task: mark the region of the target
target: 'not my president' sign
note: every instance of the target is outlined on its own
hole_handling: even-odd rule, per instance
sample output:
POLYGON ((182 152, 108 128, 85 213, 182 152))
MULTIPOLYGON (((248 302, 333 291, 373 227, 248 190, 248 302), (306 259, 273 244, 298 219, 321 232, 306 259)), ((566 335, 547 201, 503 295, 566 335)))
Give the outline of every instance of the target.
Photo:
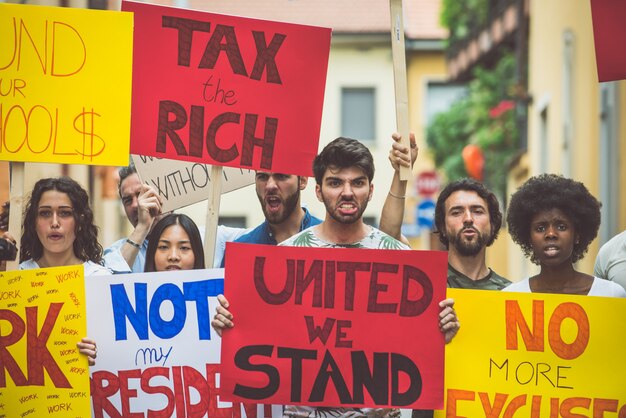
POLYGON ((259 405, 222 402, 220 394, 220 340, 210 326, 210 318, 215 309, 217 295, 223 292, 223 269, 191 270, 118 275, 103 277, 87 277, 86 283, 89 335, 98 341, 99 352, 96 365, 91 368, 92 408, 94 417, 144 416, 181 417, 240 417, 255 418, 272 414, 269 409, 259 405))

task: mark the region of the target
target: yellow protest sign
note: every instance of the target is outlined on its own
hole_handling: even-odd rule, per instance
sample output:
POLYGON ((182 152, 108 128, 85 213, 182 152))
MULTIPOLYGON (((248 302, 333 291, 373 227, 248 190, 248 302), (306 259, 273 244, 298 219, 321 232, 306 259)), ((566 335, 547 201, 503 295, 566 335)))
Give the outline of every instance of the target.
POLYGON ((132 14, 123 12, 6 4, 0 4, 0 160, 99 165, 127 165, 129 156, 132 57, 132 14))
POLYGON ((626 399, 624 347, 626 347, 626 328, 620 323, 626 315, 626 299, 583 296, 510 293, 506 292, 448 289, 448 295, 456 300, 455 307, 462 325, 459 334, 446 348, 446 410, 436 412, 435 417, 459 418, 502 417, 558 418, 563 417, 591 417, 620 418, 626 417, 626 399))
POLYGON ((87 357, 79 353, 76 345, 86 334, 86 315, 83 265, 44 269, 4 272, 0 273, 0 416, 39 417, 53 413, 57 416, 90 416, 89 374, 87 357))

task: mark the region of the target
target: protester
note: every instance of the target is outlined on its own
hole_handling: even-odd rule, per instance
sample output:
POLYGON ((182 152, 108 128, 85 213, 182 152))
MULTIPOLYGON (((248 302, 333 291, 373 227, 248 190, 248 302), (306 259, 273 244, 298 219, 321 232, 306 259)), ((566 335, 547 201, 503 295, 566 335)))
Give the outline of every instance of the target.
MULTIPOLYGON (((463 178, 449 183, 440 193, 437 200, 435 210, 435 224, 439 239, 448 251, 447 288, 455 288, 489 290, 500 290, 509 285, 510 281, 497 274, 486 265, 486 248, 493 244, 498 235, 502 222, 502 216, 496 196, 481 183, 473 179, 463 178)), ((430 410, 414 410, 411 418, 431 418, 435 413, 430 410)))
POLYGON ((406 245, 381 231, 364 223, 362 217, 373 194, 373 185, 374 167, 372 154, 359 141, 346 138, 338 138, 326 146, 313 162, 313 169, 316 181, 316 195, 319 201, 323 203, 326 209, 325 219, 319 226, 310 228, 284 242, 285 245, 320 247, 381 248, 390 249, 409 249, 406 245))
POLYGON ((119 178, 118 191, 127 217, 134 229, 130 235, 115 242, 104 250, 104 264, 115 273, 139 273, 144 271, 146 253, 148 245, 148 235, 155 221, 161 215, 162 199, 152 187, 142 183, 135 168, 132 164, 127 167, 122 167, 119 171, 119 178))
POLYGON ((435 223, 440 242, 448 249, 448 264, 447 287, 452 288, 499 290, 509 285, 510 281, 497 274, 486 265, 486 248, 492 245, 498 235, 502 222, 502 216, 496 196, 481 183, 470 178, 464 178, 449 183, 440 193, 435 208, 435 223))
POLYGON ((534 263, 539 265, 541 269, 539 274, 508 286, 504 291, 571 294, 598 296, 626 297, 626 290, 615 283, 597 278, 574 269, 574 263, 583 258, 590 244, 596 236, 600 223, 600 203, 593 197, 582 183, 553 174, 543 174, 529 179, 512 195, 508 210, 507 221, 510 233, 514 241, 519 244, 525 254, 534 263))
MULTIPOLYGON (((499 290, 509 285, 510 281, 502 277, 486 266, 486 249, 496 240, 502 221, 502 216, 496 196, 481 183, 471 179, 466 178, 451 182, 440 192, 435 209, 435 223, 440 240, 448 250, 448 270, 447 285, 451 288, 459 288, 499 290)), ((380 225, 382 230, 395 237, 399 238, 404 212, 404 192, 406 188, 406 182, 398 182, 395 178, 385 204, 380 225), (394 212, 394 216, 385 216, 387 208, 394 212), (401 191, 394 191, 394 185, 401 185, 401 191)), ((392 160, 392 153, 401 153, 400 136, 394 133, 395 142, 389 158, 396 172, 394 176, 398 176, 398 169, 392 160)), ((417 153, 415 147, 415 138, 411 134, 411 147, 415 154, 412 158, 413 162, 417 153)), ((408 165, 407 161, 403 159, 403 164, 408 165)))
POLYGON ((313 225, 319 224, 322 220, 310 214, 307 208, 301 206, 301 191, 305 189, 309 179, 304 176, 298 176, 271 172, 257 171, 255 175, 255 187, 258 200, 266 220, 254 229, 238 238, 235 242, 275 245, 290 237, 296 233, 313 225))
POLYGON ((619 284, 626 289, 626 231, 623 231, 604 244, 600 249, 595 262, 594 271, 595 276, 603 279, 610 280, 619 284))
MULTIPOLYGON (((275 245, 308 228, 320 224, 322 220, 310 214, 307 208, 301 206, 301 191, 306 188, 308 181, 307 177, 296 176, 285 174, 257 171, 255 178, 256 192, 266 220, 254 229, 234 241, 257 244, 275 245)), ((394 153, 394 147, 389 153, 389 159, 394 166, 402 165, 407 166, 411 165, 408 156, 400 152, 394 153)), ((397 169, 396 170, 389 194, 397 196, 401 193, 404 199, 404 191, 399 191, 403 186, 406 190, 406 181, 400 182, 397 169)), ((412 152, 417 158, 417 149, 415 145, 415 137, 413 137, 412 152)), ((380 222, 382 230, 388 227, 383 216, 380 222)), ((396 220, 389 216, 389 221, 402 223, 402 219, 396 220)), ((401 240, 407 240, 399 234, 401 240)), ((222 261, 222 267, 226 264, 222 261)))
MULTIPOLYGON (((162 215, 162 199, 152 187, 142 183, 134 165, 132 164, 126 167, 122 167, 119 171, 120 180, 118 186, 118 191, 128 219, 134 228, 130 235, 115 242, 104 250, 104 264, 115 273, 139 273, 144 271, 151 228, 162 215)), ((242 228, 235 228, 219 225, 217 231, 214 260, 213 267, 219 267, 222 260, 226 242, 234 240, 248 231, 242 228)))
POLYGON ((151 234, 153 238, 149 242, 146 254, 145 272, 177 270, 205 269, 205 262, 202 239, 197 226, 191 218, 183 214, 167 214, 156 223, 151 234))
MULTIPOLYGON (((303 231, 278 245, 337 248, 409 249, 408 246, 379 230, 365 224, 361 218, 373 193, 374 164, 372 156, 368 149, 357 140, 346 138, 337 138, 326 146, 314 160, 313 169, 316 180, 316 195, 326 208, 326 213, 324 221, 303 231)), ((385 408, 362 408, 358 410, 350 408, 317 408, 302 406, 285 406, 284 416, 316 416, 323 412, 331 416, 353 416, 396 417, 400 415, 400 410, 385 408)), ((450 298, 439 303, 441 308, 439 326, 447 343, 455 336, 460 326, 453 308, 454 301, 450 298)), ((222 329, 234 327, 232 314, 228 310, 228 302, 223 295, 218 295, 219 304, 212 325, 221 336, 222 329)))
MULTIPOLYGON (((76 182, 68 177, 50 178, 38 180, 26 205, 23 223, 23 232, 20 244, 20 262, 19 269, 23 270, 83 264, 85 276, 108 275, 112 273, 102 265, 102 248, 97 239, 98 230, 93 221, 93 213, 89 205, 88 193, 76 182)), ((96 341, 84 337, 78 344, 79 352, 88 356, 89 364, 94 366, 97 355, 96 341)))

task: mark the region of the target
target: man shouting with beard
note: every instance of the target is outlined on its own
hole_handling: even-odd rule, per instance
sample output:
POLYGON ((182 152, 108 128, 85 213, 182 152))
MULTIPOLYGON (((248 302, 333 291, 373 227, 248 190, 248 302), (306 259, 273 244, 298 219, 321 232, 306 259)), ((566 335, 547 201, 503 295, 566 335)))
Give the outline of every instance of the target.
POLYGON ((480 289, 489 290, 499 290, 509 285, 510 281, 500 276, 486 266, 486 247, 490 246, 497 237, 502 221, 502 216, 496 196, 481 183, 471 179, 466 178, 449 183, 440 194, 437 201, 435 211, 435 224, 438 231, 440 240, 448 250, 448 268, 447 287, 452 288, 480 289))
POLYGON ((307 184, 308 178, 299 176, 277 173, 257 171, 255 178, 256 192, 266 220, 260 225, 248 233, 239 238, 234 242, 254 243, 258 244, 275 245, 311 226, 319 224, 321 220, 311 215, 306 208, 301 206, 300 194, 307 184))

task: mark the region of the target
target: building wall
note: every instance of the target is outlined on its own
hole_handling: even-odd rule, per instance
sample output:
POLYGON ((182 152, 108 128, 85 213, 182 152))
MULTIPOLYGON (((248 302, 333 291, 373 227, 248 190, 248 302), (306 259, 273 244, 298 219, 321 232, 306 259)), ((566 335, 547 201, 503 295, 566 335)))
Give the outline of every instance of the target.
POLYGON ((447 78, 447 72, 445 58, 443 51, 421 52, 412 52, 407 55, 407 72, 409 95, 410 123, 411 129, 415 134, 418 147, 419 147, 419 155, 414 167, 416 173, 425 170, 430 170, 434 169, 434 163, 431 156, 429 155, 426 143, 426 134, 427 128, 425 104, 427 99, 427 87, 429 82, 440 81, 445 81, 447 78))
MULTIPOLYGON (((423 197, 419 196, 416 189, 416 178, 421 172, 435 170, 435 165, 426 143, 427 124, 426 115, 426 108, 429 82, 444 82, 447 78, 445 59, 443 51, 411 51, 407 56, 407 69, 408 89, 410 129, 415 135, 418 148, 418 156, 413 169, 413 174, 409 180, 407 187, 407 196, 404 221, 405 224, 415 224, 417 215, 417 205, 422 201, 423 197)), ((419 236, 408 238, 413 248, 422 250, 439 249, 438 237, 434 236, 427 230, 422 230, 419 236)))

